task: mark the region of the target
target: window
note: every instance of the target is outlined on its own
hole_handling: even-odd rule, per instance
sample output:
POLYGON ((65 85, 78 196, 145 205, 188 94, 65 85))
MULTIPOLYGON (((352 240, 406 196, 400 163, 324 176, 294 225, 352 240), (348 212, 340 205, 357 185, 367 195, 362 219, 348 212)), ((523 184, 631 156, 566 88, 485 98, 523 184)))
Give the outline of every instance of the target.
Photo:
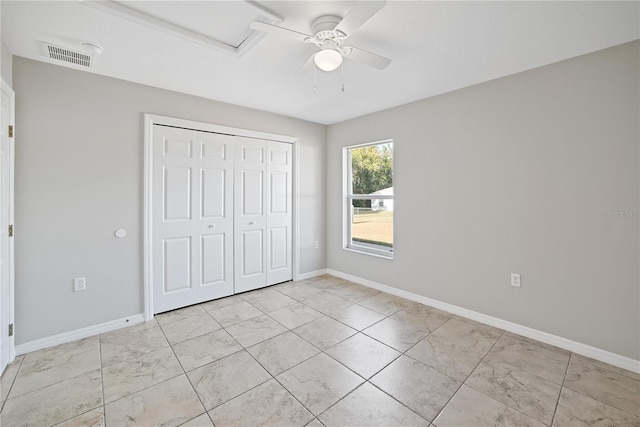
POLYGON ((393 140, 388 140, 369 144, 348 147, 344 148, 345 173, 345 248, 389 258, 393 258, 393 216, 394 212, 393 167, 393 140))

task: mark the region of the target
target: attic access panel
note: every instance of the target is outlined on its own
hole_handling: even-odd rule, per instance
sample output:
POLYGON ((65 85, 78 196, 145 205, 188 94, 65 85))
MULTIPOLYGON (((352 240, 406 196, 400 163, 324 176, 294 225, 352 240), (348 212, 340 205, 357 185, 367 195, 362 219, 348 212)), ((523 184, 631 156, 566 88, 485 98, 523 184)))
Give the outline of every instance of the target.
POLYGON ((283 21, 281 17, 268 9, 251 1, 127 1, 102 0, 98 1, 82 1, 83 4, 140 24, 186 39, 237 55, 242 55, 262 37, 261 33, 251 30, 248 25, 253 21, 257 20, 269 23, 279 23, 283 21))

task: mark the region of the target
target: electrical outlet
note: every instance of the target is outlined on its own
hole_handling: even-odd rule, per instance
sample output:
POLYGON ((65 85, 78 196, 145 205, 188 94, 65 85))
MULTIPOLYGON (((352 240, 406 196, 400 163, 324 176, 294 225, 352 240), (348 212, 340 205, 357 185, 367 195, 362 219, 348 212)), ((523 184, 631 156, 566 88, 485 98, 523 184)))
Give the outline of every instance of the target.
POLYGON ((84 277, 73 278, 74 290, 74 292, 83 291, 87 290, 86 289, 86 278, 84 277))
POLYGON ((516 287, 521 287, 521 281, 520 274, 511 273, 511 286, 516 287))
POLYGON ((319 247, 319 241, 315 241, 315 245, 314 245, 317 250, 319 247))

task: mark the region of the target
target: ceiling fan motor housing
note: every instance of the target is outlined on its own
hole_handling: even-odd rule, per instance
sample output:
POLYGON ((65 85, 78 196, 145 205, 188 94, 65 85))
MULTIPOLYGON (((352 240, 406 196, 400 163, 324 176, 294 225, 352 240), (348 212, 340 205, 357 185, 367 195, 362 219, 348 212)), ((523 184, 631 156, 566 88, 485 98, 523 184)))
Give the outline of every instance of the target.
POLYGON ((312 26, 312 31, 314 35, 318 40, 333 39, 344 39, 347 35, 339 31, 335 31, 336 26, 339 24, 342 19, 341 17, 330 15, 324 15, 326 16, 321 16, 313 21, 312 26))

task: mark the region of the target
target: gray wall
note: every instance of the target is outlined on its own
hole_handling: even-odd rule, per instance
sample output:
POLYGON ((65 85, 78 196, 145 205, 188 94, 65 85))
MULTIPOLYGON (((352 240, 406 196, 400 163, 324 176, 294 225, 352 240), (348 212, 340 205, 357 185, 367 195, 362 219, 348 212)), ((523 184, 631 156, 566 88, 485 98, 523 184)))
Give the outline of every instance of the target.
POLYGON ((634 42, 330 126, 328 127, 327 190, 328 267, 617 353, 635 359, 640 359, 639 196, 639 93, 639 42, 634 42), (342 250, 341 146, 385 139, 395 139, 395 260, 388 261, 342 250), (509 285, 511 272, 522 274, 521 289, 509 285), (620 217, 606 216, 607 211, 633 211, 620 217))
POLYGON ((4 41, 5 40, 0 40, 0 74, 7 84, 12 85, 12 68, 13 58, 12 54, 7 46, 4 41))
POLYGON ((241 128, 300 137, 300 227, 301 273, 326 268, 325 245, 326 126, 141 85, 15 57, 14 62, 14 89, 16 93, 16 125, 20 130, 16 145, 16 196, 15 200, 16 234, 16 344, 136 314, 143 312, 142 234, 143 182, 143 113, 151 113, 241 128), (86 276, 88 291, 72 293, 72 277, 86 276), (113 238, 114 229, 126 228, 129 234, 123 239, 113 238), (320 240, 321 249, 314 249, 314 240, 320 240))

